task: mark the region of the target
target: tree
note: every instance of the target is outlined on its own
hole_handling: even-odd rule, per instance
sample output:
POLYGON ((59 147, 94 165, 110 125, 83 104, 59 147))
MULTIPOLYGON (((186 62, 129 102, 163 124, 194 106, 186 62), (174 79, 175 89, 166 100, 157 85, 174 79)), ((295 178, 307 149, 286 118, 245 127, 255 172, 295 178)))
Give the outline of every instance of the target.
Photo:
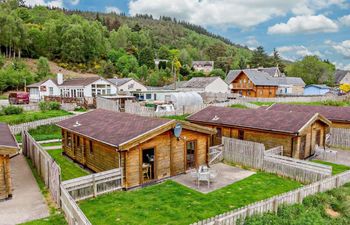
POLYGON ((254 50, 250 63, 251 68, 266 67, 270 66, 269 65, 269 58, 267 54, 266 55, 264 48, 262 46, 258 46, 256 50, 254 50))
POLYGON ((299 77, 303 79, 306 84, 325 84, 332 85, 334 84, 333 75, 335 71, 335 69, 334 65, 327 63, 326 63, 321 60, 316 56, 306 56, 301 60, 296 62, 286 67, 286 72, 288 76, 299 77))
POLYGON ((340 86, 340 90, 344 93, 349 93, 350 91, 350 84, 348 83, 344 83, 346 84, 341 84, 340 86))
POLYGON ((120 57, 116 63, 116 66, 117 72, 121 73, 123 76, 124 77, 128 77, 129 73, 136 73, 139 65, 137 60, 134 56, 130 55, 125 55, 121 57, 120 57))
POLYGON ((126 25, 122 25, 118 30, 118 31, 113 30, 110 35, 110 36, 109 40, 112 48, 116 50, 117 50, 120 48, 127 49, 128 45, 128 37, 129 37, 131 32, 130 28, 126 25))
POLYGON ((163 45, 159 48, 158 53, 158 59, 170 59, 170 55, 169 48, 166 46, 163 45))
POLYGON ((155 65, 154 58, 154 53, 152 49, 148 47, 146 47, 142 49, 139 54, 139 65, 145 65, 150 69, 154 69, 155 65))
POLYGON ((148 69, 146 65, 143 65, 139 67, 136 74, 137 74, 138 79, 142 81, 146 81, 148 77, 148 69))
POLYGON ((215 61, 220 57, 225 57, 226 55, 226 50, 227 50, 225 45, 221 43, 215 43, 215 44, 210 46, 206 49, 206 53, 209 57, 210 60, 215 61))
POLYGON ((215 69, 211 71, 209 75, 213 77, 213 76, 217 77, 221 77, 224 81, 226 78, 226 73, 221 69, 215 69))
POLYGON ((247 64, 245 59, 242 57, 241 57, 239 61, 239 64, 238 65, 241 70, 242 70, 247 68, 247 64))
POLYGON ((37 71, 38 79, 41 80, 48 76, 50 73, 50 68, 49 64, 48 59, 44 57, 40 57, 37 64, 37 71))
POLYGON ((280 56, 278 51, 274 48, 273 53, 272 59, 271 66, 278 67, 282 73, 283 71, 284 73, 285 65, 282 60, 280 56))

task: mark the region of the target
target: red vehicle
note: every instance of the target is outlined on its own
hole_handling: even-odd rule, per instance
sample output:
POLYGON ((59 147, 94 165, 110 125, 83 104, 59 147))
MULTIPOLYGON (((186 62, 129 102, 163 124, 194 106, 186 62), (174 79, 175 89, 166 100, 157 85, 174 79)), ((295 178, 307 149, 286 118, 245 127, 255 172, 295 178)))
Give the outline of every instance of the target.
POLYGON ((10 104, 29 104, 29 93, 25 92, 11 92, 9 95, 8 99, 10 104))

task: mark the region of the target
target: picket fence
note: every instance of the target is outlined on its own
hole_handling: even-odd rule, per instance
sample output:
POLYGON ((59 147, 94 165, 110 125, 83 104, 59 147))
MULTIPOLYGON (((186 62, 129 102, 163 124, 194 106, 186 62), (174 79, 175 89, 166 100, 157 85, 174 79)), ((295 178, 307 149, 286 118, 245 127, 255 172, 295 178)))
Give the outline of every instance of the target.
POLYGON ((267 155, 283 155, 283 146, 277 146, 277 147, 269 149, 270 150, 265 150, 264 154, 267 155))
POLYGON ((349 182, 350 182, 350 171, 347 171, 340 174, 319 181, 305 186, 292 191, 275 196, 268 199, 257 202, 244 207, 209 218, 192 224, 193 225, 240 225, 244 224, 245 219, 252 216, 269 212, 277 212, 279 206, 286 204, 291 204, 302 203, 303 199, 311 195, 318 193, 327 191, 341 186, 349 182))
POLYGON ((247 141, 223 137, 223 160, 227 162, 238 164, 252 168, 259 169, 268 172, 277 174, 281 176, 288 177, 303 183, 308 183, 315 182, 328 177, 332 176, 332 167, 329 166, 302 160, 295 159, 276 154, 281 152, 282 147, 271 149, 266 152, 263 144, 247 141))
POLYGON ((267 98, 255 98, 249 97, 239 98, 243 100, 243 101, 252 102, 274 102, 279 103, 298 102, 314 102, 331 100, 338 101, 344 100, 350 97, 348 95, 340 96, 336 96, 330 95, 328 96, 315 96, 295 97, 287 97, 267 98))
POLYGON ((111 170, 61 182, 61 168, 54 160, 31 136, 25 129, 22 133, 22 142, 23 154, 27 157, 31 159, 35 168, 43 180, 50 193, 53 200, 63 211, 66 219, 69 225, 91 225, 90 221, 86 217, 77 204, 76 201, 90 198, 98 196, 98 195, 123 189, 123 172, 121 168, 111 170))
POLYGON ((14 125, 10 126, 10 129, 13 134, 19 134, 23 131, 27 131, 30 129, 34 129, 40 126, 45 125, 53 124, 67 119, 76 116, 74 115, 69 115, 65 116, 57 117, 41 120, 39 120, 31 122, 14 125))
POLYGON ((331 128, 330 131, 330 144, 331 146, 340 147, 350 148, 350 129, 335 128, 331 128))

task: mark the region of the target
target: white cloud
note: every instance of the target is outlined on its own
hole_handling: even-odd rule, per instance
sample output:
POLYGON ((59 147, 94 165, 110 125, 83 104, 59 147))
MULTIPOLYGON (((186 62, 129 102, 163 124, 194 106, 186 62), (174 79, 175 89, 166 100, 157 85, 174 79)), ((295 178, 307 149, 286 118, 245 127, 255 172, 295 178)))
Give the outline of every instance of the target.
POLYGON ((259 42, 257 40, 255 36, 248 36, 246 39, 245 44, 249 47, 247 48, 254 49, 259 46, 259 42))
POLYGON ((347 16, 344 16, 340 18, 339 19, 340 23, 345 26, 350 26, 350 15, 345 15, 347 16))
POLYGON ((339 62, 332 62, 336 67, 337 69, 350 70, 350 64, 346 64, 339 62))
POLYGON ((81 0, 70 0, 70 3, 73 5, 78 5, 80 1, 81 0))
POLYGON ((285 46, 277 47, 276 49, 281 55, 283 57, 289 60, 294 61, 301 58, 306 56, 315 55, 321 57, 324 55, 321 52, 317 51, 313 51, 302 45, 293 45, 291 46, 285 46))
POLYGON ((108 13, 113 13, 111 12, 118 14, 122 13, 121 12, 119 8, 112 6, 108 6, 106 7, 105 8, 105 12, 108 13))
POLYGON ((25 0, 24 3, 29 6, 37 6, 41 5, 43 6, 54 7, 63 8, 64 4, 63 5, 63 0, 53 0, 49 1, 41 0, 25 0))
POLYGON ((339 43, 328 40, 326 40, 325 43, 326 44, 332 47, 336 52, 340 54, 344 57, 348 59, 350 59, 350 40, 347 40, 340 42, 339 43))
POLYGON ((290 18, 287 23, 280 23, 275 25, 268 28, 268 33, 271 34, 275 34, 308 33, 322 33, 337 32, 339 28, 337 24, 330 19, 326 17, 323 15, 319 15, 315 16, 298 16, 290 18))
POLYGON ((312 15, 319 10, 327 8, 334 5, 341 6, 345 5, 347 0, 268 0, 264 1, 260 0, 251 0, 247 1, 235 0, 174 0, 170 1, 158 0, 131 0, 129 4, 129 11, 131 15, 140 14, 151 14, 155 17, 164 16, 168 16, 205 26, 217 26, 232 27, 249 28, 257 25, 279 16, 284 16, 291 12, 296 15, 312 15))

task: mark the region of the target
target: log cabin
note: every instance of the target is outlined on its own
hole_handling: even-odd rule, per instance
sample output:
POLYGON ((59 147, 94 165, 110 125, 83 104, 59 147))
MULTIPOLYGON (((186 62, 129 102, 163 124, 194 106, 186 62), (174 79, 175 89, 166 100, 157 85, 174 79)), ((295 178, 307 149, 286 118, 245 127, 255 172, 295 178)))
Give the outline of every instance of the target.
POLYGON ((324 146, 325 142, 325 133, 331 122, 320 114, 316 113, 296 112, 298 113, 247 109, 238 109, 222 107, 216 107, 210 106, 188 117, 187 120, 193 123, 211 128, 215 128, 218 131, 211 142, 215 145, 221 144, 222 136, 227 137, 256 142, 263 143, 267 149, 280 146, 283 146, 283 155, 299 159, 305 159, 311 156, 315 153, 315 145, 324 146))
POLYGON ((306 105, 286 104, 273 104, 273 105, 267 108, 267 110, 281 111, 294 112, 306 112, 319 113, 325 117, 332 122, 331 127, 334 128, 341 128, 350 129, 350 107, 325 106, 312 106, 306 105))
POLYGON ((226 84, 227 82, 232 93, 236 93, 248 97, 272 98, 276 97, 278 86, 277 80, 273 77, 271 77, 268 73, 254 69, 247 69, 245 70, 234 70, 230 71, 226 78, 226 84))
POLYGON ((12 197, 12 184, 10 170, 10 156, 14 154, 18 153, 19 149, 18 145, 15 139, 10 130, 8 125, 4 123, 0 123, 0 178, 0 200, 6 199, 12 197))
POLYGON ((99 172, 122 167, 124 174, 124 188, 128 189, 136 186, 145 185, 186 172, 188 170, 207 163, 208 150, 210 145, 211 136, 215 134, 215 130, 207 127, 201 126, 184 121, 180 122, 173 120, 157 118, 143 117, 126 113, 98 109, 60 122, 57 125, 62 128, 62 139, 63 153, 71 159, 95 172, 99 172))

